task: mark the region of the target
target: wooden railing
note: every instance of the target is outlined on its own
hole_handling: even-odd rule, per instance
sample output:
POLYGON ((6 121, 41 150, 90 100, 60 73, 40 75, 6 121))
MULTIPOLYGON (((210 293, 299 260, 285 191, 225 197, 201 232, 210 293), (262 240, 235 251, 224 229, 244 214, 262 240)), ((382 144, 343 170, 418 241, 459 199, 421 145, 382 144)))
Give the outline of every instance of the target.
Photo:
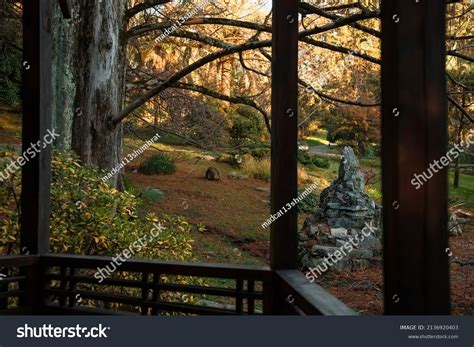
POLYGON ((280 289, 281 309, 284 314, 309 315, 356 315, 356 312, 354 311, 341 301, 329 293, 321 287, 308 281, 309 280, 297 270, 280 270, 276 272, 276 280, 277 284, 280 289))
POLYGON ((112 265, 112 258, 102 257, 90 257, 66 255, 49 255, 41 257, 40 264, 44 278, 44 309, 46 313, 125 314, 135 313, 145 315, 169 314, 224 315, 262 314, 269 310, 265 296, 269 290, 271 272, 268 267, 263 267, 184 263, 149 260, 129 260, 117 267, 112 265), (109 274, 102 271, 106 278, 101 278, 98 271, 107 267, 111 270, 116 268, 115 272, 109 274))
POLYGON ((309 282, 298 270, 283 270, 273 271, 268 267, 219 264, 204 264, 132 259, 124 262, 119 266, 112 266, 113 258, 71 255, 49 255, 38 256, 16 256, 0 257, 0 314, 85 314, 103 315, 130 314, 153 315, 244 315, 267 314, 328 315, 355 315, 354 311, 322 288, 309 282), (103 277, 99 275, 101 270, 103 277))
POLYGON ((0 257, 0 315, 11 314, 20 314, 29 313, 30 309, 25 303, 28 301, 28 294, 26 289, 28 285, 27 281, 31 278, 37 265, 39 260, 39 256, 8 256, 0 257))

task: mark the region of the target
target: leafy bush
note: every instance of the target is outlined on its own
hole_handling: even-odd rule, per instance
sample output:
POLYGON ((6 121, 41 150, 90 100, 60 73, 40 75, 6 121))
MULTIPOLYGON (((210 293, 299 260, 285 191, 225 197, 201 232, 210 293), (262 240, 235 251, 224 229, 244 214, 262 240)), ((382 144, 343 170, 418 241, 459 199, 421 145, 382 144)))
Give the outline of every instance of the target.
MULTIPOLYGON (((149 233, 155 223, 161 223, 166 229, 155 238, 147 243, 136 257, 183 261, 192 259, 192 241, 190 233, 193 227, 180 217, 164 217, 160 220, 152 212, 144 216, 139 216, 141 200, 128 192, 120 192, 100 180, 103 175, 98 169, 81 166, 77 157, 71 153, 54 151, 52 163, 51 208, 51 219, 50 252, 90 255, 114 256, 142 236, 149 233)), ((17 201, 21 190, 19 172, 5 182, 0 182, 0 202, 0 253, 19 253, 19 219, 17 201)), ((0 157, 13 158, 17 155, 12 152, 0 152, 0 157)))
POLYGON ((255 148, 250 151, 250 154, 254 157, 258 159, 261 159, 270 157, 271 152, 270 148, 255 148))
POLYGON ((303 165, 309 168, 315 168, 313 167, 324 168, 329 168, 330 166, 329 160, 316 157, 317 156, 311 156, 305 151, 298 151, 298 162, 303 165))
POLYGON ((176 172, 176 167, 169 155, 163 153, 159 153, 152 156, 148 158, 140 165, 139 172, 149 175, 156 174, 171 174, 176 172))
MULTIPOLYGON (((139 240, 146 240, 140 249, 135 249, 134 258, 141 258, 186 261, 193 261, 191 231, 193 227, 182 217, 165 216, 159 218, 151 212, 144 216, 139 214, 141 200, 128 192, 120 192, 100 180, 104 173, 95 168, 81 166, 77 157, 71 153, 54 151, 52 164, 50 252, 87 255, 114 256, 121 253, 139 240), (165 227, 158 233, 151 229, 158 223, 165 227)), ((19 254, 19 230, 18 197, 21 190, 19 173, 17 173, 4 182, 0 182, 0 246, 0 253, 19 254)), ((164 282, 187 284, 202 284, 202 280, 179 276, 161 277, 164 282)), ((164 300, 189 302, 195 301, 195 297, 180 293, 163 293, 164 300)), ((18 155, 13 152, 0 152, 0 170, 4 169, 7 162, 18 155)), ((131 295, 140 295, 140 289, 120 288, 115 287, 110 289, 113 293, 131 295)), ((140 280, 139 273, 114 273, 112 277, 133 280, 140 280)), ((112 304, 109 308, 136 311, 136 308, 120 304, 112 304)), ((80 269, 79 275, 92 276, 96 270, 80 269)), ((82 284, 82 289, 93 291, 97 284, 82 284)), ((83 304, 95 306, 94 302, 86 299, 83 304)), ((103 303, 106 307, 109 303, 103 303)))
POLYGON ((160 190, 153 188, 148 188, 143 191, 140 196, 141 198, 156 202, 161 200, 163 198, 164 194, 160 190))

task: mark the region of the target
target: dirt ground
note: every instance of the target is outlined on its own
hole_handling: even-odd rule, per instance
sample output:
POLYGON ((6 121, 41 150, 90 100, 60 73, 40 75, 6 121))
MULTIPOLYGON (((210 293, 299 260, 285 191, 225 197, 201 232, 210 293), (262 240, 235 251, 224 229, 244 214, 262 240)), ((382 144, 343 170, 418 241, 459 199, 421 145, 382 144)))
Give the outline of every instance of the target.
POLYGON ((192 224, 204 224, 207 230, 203 233, 195 233, 195 252, 200 260, 217 262, 224 262, 228 257, 222 255, 226 248, 235 253, 240 253, 241 257, 232 257, 233 263, 264 263, 269 257, 269 228, 264 229, 260 226, 270 217, 269 192, 269 183, 253 179, 236 179, 227 177, 228 173, 233 170, 229 165, 213 162, 200 161, 199 162, 179 161, 177 165, 177 172, 172 175, 149 176, 134 172, 138 168, 138 163, 127 168, 127 174, 133 182, 143 188, 147 187, 160 189, 164 194, 164 199, 150 209, 159 214, 183 215, 192 224), (204 178, 204 174, 209 166, 218 167, 222 178, 220 181, 209 181, 204 178), (237 248, 240 252, 234 252, 233 248, 237 248), (249 258, 256 258, 252 262, 249 258))
MULTIPOLYGON (((230 167, 219 163, 202 161, 195 163, 183 161, 177 163, 177 174, 160 176, 148 176, 133 172, 139 164, 127 168, 127 173, 138 186, 158 188, 165 193, 165 199, 151 208, 158 213, 184 215, 190 223, 203 223, 208 231, 195 234, 195 252, 200 261, 256 264, 269 263, 269 231, 260 226, 269 216, 269 205, 264 201, 269 199, 269 193, 259 188, 270 188, 268 183, 252 179, 235 179, 227 178, 230 167), (218 166, 221 172, 222 180, 217 182, 211 182, 204 179, 204 174, 208 166, 218 166)), ((320 285, 362 314, 383 314, 383 286, 382 261, 379 265, 369 270, 350 273, 341 273, 327 272, 315 282, 320 285)), ((462 236, 450 238, 451 260, 451 273, 452 313, 458 315, 470 315, 474 313, 474 282, 472 265, 462 265, 457 262, 474 261, 474 228, 472 222, 462 236)), ((299 216, 301 221, 305 216, 299 216)))

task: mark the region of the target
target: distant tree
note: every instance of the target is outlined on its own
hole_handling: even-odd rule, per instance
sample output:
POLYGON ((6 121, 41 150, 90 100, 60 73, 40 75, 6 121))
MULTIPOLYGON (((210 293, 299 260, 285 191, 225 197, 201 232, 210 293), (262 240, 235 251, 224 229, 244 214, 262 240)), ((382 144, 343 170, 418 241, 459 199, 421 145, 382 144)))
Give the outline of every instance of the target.
POLYGON ((252 142, 260 141, 262 137, 264 129, 263 125, 258 114, 253 110, 249 107, 241 106, 236 109, 236 113, 233 115, 232 120, 233 123, 230 129, 230 135, 235 145, 243 145, 252 142))

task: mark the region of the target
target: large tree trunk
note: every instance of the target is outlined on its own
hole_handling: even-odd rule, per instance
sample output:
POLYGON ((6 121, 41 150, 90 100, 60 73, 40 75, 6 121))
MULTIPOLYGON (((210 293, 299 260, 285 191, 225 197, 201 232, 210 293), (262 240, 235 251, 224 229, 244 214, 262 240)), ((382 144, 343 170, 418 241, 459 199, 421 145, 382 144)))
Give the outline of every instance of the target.
MULTIPOLYGON (((125 55, 123 34, 124 24, 125 2, 114 0, 91 1, 87 0, 75 0, 74 8, 78 11, 76 21, 77 28, 76 47, 76 88, 74 109, 79 111, 75 113, 72 138, 72 147, 79 155, 83 163, 87 165, 96 165, 108 172, 119 164, 121 159, 122 139, 122 126, 113 127, 109 123, 109 119, 120 111, 123 107, 125 55)), ((113 182, 119 188, 121 184, 119 177, 115 176, 113 182)))
POLYGON ((55 147, 63 149, 71 149, 72 133, 72 125, 74 117, 74 102, 76 91, 76 83, 75 59, 77 52, 77 43, 75 39, 77 28, 74 21, 69 20, 65 20, 59 6, 59 1, 53 2, 55 7, 54 14, 52 21, 53 33, 53 53, 52 76, 53 85, 52 114, 53 128, 61 135, 55 142, 55 147))

